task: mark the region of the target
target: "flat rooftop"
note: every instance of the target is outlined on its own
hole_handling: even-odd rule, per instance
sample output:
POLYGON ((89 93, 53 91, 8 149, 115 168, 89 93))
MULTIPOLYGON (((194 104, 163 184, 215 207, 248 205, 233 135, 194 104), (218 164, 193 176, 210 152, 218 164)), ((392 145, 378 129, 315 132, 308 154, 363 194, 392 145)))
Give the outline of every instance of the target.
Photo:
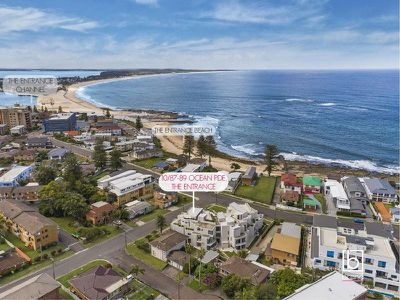
POLYGON ((25 170, 32 168, 29 166, 18 166, 13 168, 1 176, 0 177, 0 181, 3 182, 7 182, 12 181, 23 172, 27 171, 25 170))

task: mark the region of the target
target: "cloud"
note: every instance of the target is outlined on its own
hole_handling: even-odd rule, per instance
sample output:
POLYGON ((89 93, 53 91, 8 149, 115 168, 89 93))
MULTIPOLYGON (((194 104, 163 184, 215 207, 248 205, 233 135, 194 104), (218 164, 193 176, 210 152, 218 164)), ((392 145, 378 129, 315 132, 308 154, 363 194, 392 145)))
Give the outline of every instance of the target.
POLYGON ((248 3, 244 4, 239 1, 232 0, 217 4, 213 10, 201 13, 201 17, 214 19, 227 22, 249 23, 275 25, 289 24, 297 20, 311 18, 309 22, 316 23, 322 21, 327 16, 319 15, 319 13, 323 5, 327 1, 297 1, 290 5, 275 6, 264 4, 252 4, 248 3))
POLYGON ((144 5, 157 6, 158 4, 158 0, 133 0, 138 4, 144 5))
POLYGON ((98 27, 98 23, 94 21, 90 21, 79 18, 62 16, 57 14, 29 7, 25 8, 21 7, 16 7, 0 6, 0 33, 9 33, 25 31, 33 31, 35 32, 43 30, 56 28, 74 31, 78 31, 83 32, 98 27))

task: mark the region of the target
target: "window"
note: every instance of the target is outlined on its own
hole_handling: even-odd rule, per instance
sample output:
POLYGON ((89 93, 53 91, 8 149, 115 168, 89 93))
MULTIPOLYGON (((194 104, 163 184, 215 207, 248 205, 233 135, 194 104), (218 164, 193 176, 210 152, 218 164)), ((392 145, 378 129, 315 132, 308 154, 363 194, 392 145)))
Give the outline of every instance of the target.
POLYGON ((365 258, 365 263, 368 264, 372 264, 373 262, 371 258, 365 258))
POLYGON ((378 267, 385 268, 386 266, 386 262, 382 261, 378 261, 378 267))
POLYGON ((374 272, 372 270, 366 269, 365 268, 365 273, 371 274, 374 272))
POLYGON ((327 264, 325 264, 329 267, 336 267, 336 263, 332 261, 327 261, 327 264))
POLYGON ((327 253, 327 257, 329 257, 333 258, 334 256, 334 251, 332 251, 328 250, 327 253))

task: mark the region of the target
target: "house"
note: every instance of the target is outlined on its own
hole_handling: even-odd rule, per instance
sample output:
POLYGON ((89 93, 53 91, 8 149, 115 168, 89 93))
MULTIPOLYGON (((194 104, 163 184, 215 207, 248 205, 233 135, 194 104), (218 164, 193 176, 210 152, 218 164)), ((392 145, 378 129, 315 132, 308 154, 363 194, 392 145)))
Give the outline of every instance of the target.
POLYGON ((132 219, 133 219, 138 216, 142 215, 147 214, 154 210, 154 208, 151 204, 146 201, 143 201, 135 200, 131 202, 125 204, 125 211, 126 209, 129 213, 129 218, 132 219))
POLYGON ((69 280, 72 292, 82 299, 90 300, 93 299, 99 300, 108 299, 116 299, 123 298, 124 295, 130 291, 130 280, 121 276, 120 274, 112 269, 101 266, 97 266, 81 274, 80 275, 69 280))
POLYGON ((227 276, 230 274, 235 274, 240 277, 244 279, 249 279, 252 284, 257 286, 258 285, 266 282, 269 276, 270 272, 266 269, 259 266, 243 259, 237 256, 231 256, 224 262, 220 263, 220 274, 223 276, 227 276))
POLYGON ((301 231, 301 227, 293 223, 284 222, 281 229, 280 233, 275 233, 271 245, 271 256, 274 261, 284 265, 293 266, 297 266, 297 263, 300 250, 301 231))
POLYGON ((169 207, 177 203, 178 202, 178 198, 176 193, 172 192, 165 192, 160 189, 156 189, 154 192, 154 202, 153 200, 154 205, 162 209, 168 208, 169 207))
POLYGON ((233 193, 235 192, 239 185, 241 181, 242 173, 240 172, 232 172, 228 174, 228 181, 229 179, 228 185, 226 189, 226 191, 233 193))
POLYGON ((179 171, 182 172, 200 172, 202 170, 201 165, 197 164, 192 164, 190 163, 188 164, 179 171))
POLYGON ((320 193, 321 187, 321 180, 319 177, 305 176, 303 178, 303 189, 304 193, 320 193))
POLYGON ((340 211, 344 211, 349 212, 351 208, 351 203, 348 197, 342 184, 335 180, 327 179, 323 182, 324 188, 324 195, 327 200, 333 202, 336 208, 340 211))
POLYGON ((374 205, 377 210, 379 218, 382 222, 386 223, 390 223, 391 221, 391 215, 388 210, 382 202, 375 202, 374 205))
POLYGON ((76 130, 76 125, 77 121, 75 113, 59 113, 52 115, 49 119, 45 119, 43 123, 45 132, 59 132, 72 131, 76 130))
POLYGON ((303 199, 303 206, 304 210, 308 211, 313 212, 317 211, 319 204, 320 203, 313 199, 305 198, 307 199, 303 199))
POLYGON ((351 176, 343 178, 342 183, 345 190, 349 198, 353 198, 360 199, 360 201, 366 202, 368 201, 367 196, 366 190, 358 178, 354 176, 351 176))
POLYGON ((29 279, 27 279, 21 283, 15 286, 8 289, 4 292, 0 294, 0 299, 8 300, 11 299, 30 299, 51 300, 62 299, 61 295, 59 294, 59 290, 62 285, 46 273, 42 273, 29 279))
POLYGON ((400 208, 398 205, 397 207, 391 208, 390 211, 392 217, 391 218, 391 222, 395 224, 399 224, 400 222, 400 208))
POLYGON ((297 204, 300 199, 300 194, 296 191, 292 190, 288 190, 281 195, 281 199, 282 203, 287 204, 297 204))
POLYGON ((368 199, 371 201, 381 202, 388 203, 396 202, 398 198, 395 189, 391 186, 389 182, 385 180, 376 178, 362 178, 365 189, 366 190, 368 199))
POLYGON ((190 256, 190 255, 183 251, 179 250, 177 251, 172 251, 171 254, 168 255, 167 260, 170 265, 182 271, 184 267, 185 264, 189 262, 190 256))
POLYGON ((245 185, 249 186, 254 184, 254 180, 255 181, 257 176, 256 169, 254 166, 251 166, 247 168, 244 175, 242 177, 242 184, 245 185))
POLYGON ((17 161, 34 161, 36 157, 37 151, 32 149, 27 149, 25 150, 19 150, 14 156, 14 160, 17 161))
POLYGON ((84 162, 80 164, 81 170, 82 170, 82 174, 85 176, 89 175, 93 175, 95 173, 96 169, 95 165, 92 163, 90 163, 84 162))
POLYGON ((359 300, 366 299, 367 294, 367 290, 364 286, 336 271, 333 271, 314 282, 310 284, 306 284, 298 289, 292 294, 283 299, 286 300, 293 300, 316 299, 328 299, 335 300, 333 299, 348 300, 359 300))
POLYGON ((207 165, 207 161, 201 158, 193 158, 191 159, 190 159, 188 163, 190 164, 199 165, 200 167, 198 171, 202 171, 207 165))
POLYGON ((299 194, 303 193, 302 192, 302 185, 301 183, 297 181, 297 177, 295 174, 289 173, 285 173, 281 175, 281 181, 280 186, 284 193, 288 191, 295 191, 299 194))
POLYGON ((153 168, 163 171, 164 170, 168 170, 169 166, 169 164, 167 162, 161 161, 153 165, 153 168))
MULTIPOLYGON (((359 274, 363 280, 369 282, 375 288, 382 290, 386 293, 394 295, 398 294, 400 275, 397 266, 397 258, 390 242, 390 231, 386 231, 384 224, 372 223, 373 222, 357 223, 350 219, 338 219, 331 217, 320 215, 314 216, 313 225, 311 231, 311 253, 310 257, 313 268, 324 270, 337 270, 342 272, 348 269, 342 266, 347 261, 345 256, 348 252, 360 261, 360 255, 362 252, 363 268, 359 274)), ((349 276, 355 276, 354 274, 345 272, 344 275, 349 276)))
POLYGON ((15 248, 9 248, 9 250, 3 251, 0 255, 0 276, 3 276, 8 274, 13 270, 16 268, 21 268, 25 263, 24 259, 20 257, 16 251, 15 252, 15 248))
POLYGON ((174 158, 169 158, 164 161, 170 165, 170 166, 174 167, 178 166, 178 159, 174 158))
POLYGON ((260 214, 247 203, 241 204, 231 202, 227 208, 226 213, 220 212, 216 213, 211 211, 200 208, 191 208, 186 212, 180 214, 174 219, 170 225, 171 229, 188 236, 188 242, 194 247, 207 250, 217 247, 223 249, 236 251, 247 248, 258 234, 263 225, 263 214, 260 214))
POLYGON ((47 137, 31 137, 27 139, 26 143, 26 147, 27 149, 44 150, 50 147, 51 145, 51 144, 47 137))
POLYGON ((26 246, 37 250, 42 247, 52 244, 58 241, 58 231, 56 223, 37 212, 32 208, 21 202, 7 199, 0 201, 0 215, 5 219, 5 223, 8 230, 19 238, 26 246))
POLYGON ((48 159, 53 160, 57 160, 61 162, 63 162, 66 154, 67 154, 68 151, 64 148, 53 148, 55 149, 51 149, 48 153, 48 159))
POLYGON ((0 177, 0 187, 14 187, 19 185, 19 181, 24 180, 28 180, 32 171, 32 166, 15 166, 7 172, 1 176, 0 177))
POLYGON ((161 236, 154 240, 150 242, 151 254, 155 257, 163 261, 168 261, 168 256, 174 251, 182 249, 185 245, 188 238, 186 235, 180 233, 173 230, 169 230, 165 232, 161 236))
POLYGON ((99 201, 92 204, 91 203, 91 208, 87 213, 86 215, 86 219, 94 225, 97 225, 104 224, 110 221, 111 217, 111 213, 115 210, 114 206, 106 202, 102 201, 99 201))
POLYGON ((20 125, 13 127, 10 129, 10 133, 13 135, 21 135, 25 133, 26 133, 26 129, 25 125, 20 125))
POLYGON ((103 177, 98 180, 98 188, 103 189, 107 189, 111 192, 115 194, 117 197, 116 205, 120 206, 128 202, 135 200, 150 200, 153 196, 154 178, 150 175, 146 175, 138 173, 134 170, 129 170, 117 174, 113 176, 108 175, 103 177))

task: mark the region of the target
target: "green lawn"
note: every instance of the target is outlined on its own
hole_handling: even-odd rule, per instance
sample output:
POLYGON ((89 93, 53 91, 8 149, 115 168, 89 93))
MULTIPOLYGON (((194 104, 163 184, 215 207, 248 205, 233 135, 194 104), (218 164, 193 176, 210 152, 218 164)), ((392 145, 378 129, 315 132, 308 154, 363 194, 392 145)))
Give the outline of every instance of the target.
MULTIPOLYGON (((4 285, 17 279, 22 277, 30 273, 32 273, 41 269, 51 264, 52 263, 50 259, 47 260, 36 263, 35 263, 20 270, 12 274, 8 275, 5 277, 0 277, 0 285, 4 285)), ((55 257, 55 261, 58 261, 63 259, 73 254, 71 250, 60 255, 55 257)))
POLYGON ((61 299, 68 300, 74 300, 74 298, 68 293, 64 290, 63 289, 59 289, 59 293, 61 297, 61 299))
POLYGON ((275 187, 276 177, 261 176, 257 181, 256 186, 240 186, 237 190, 235 194, 240 197, 247 198, 259 202, 267 204, 271 204, 275 187))
POLYGON ((133 160, 132 163, 145 168, 148 169, 153 169, 153 166, 157 163, 167 158, 148 158, 150 159, 137 160, 133 160))
MULTIPOLYGON (((71 234, 76 233, 81 226, 79 224, 74 218, 70 217, 51 217, 51 219, 55 222, 62 228, 66 231, 71 234)), ((123 231, 112 225, 103 225, 97 227, 101 229, 106 229, 109 233, 105 235, 100 236, 94 240, 89 242, 84 242, 85 247, 90 247, 96 244, 114 236, 118 234, 123 231)))
POLYGON ((179 194, 178 197, 178 202, 174 205, 180 207, 181 207, 187 204, 192 202, 192 198, 188 196, 179 194))
POLYGON ((134 219, 134 221, 140 221, 147 222, 157 218, 157 216, 166 214, 169 211, 165 209, 160 209, 158 208, 156 209, 150 213, 145 215, 140 216, 134 219))
POLYGON ((167 266, 167 262, 165 262, 154 257, 151 254, 144 251, 140 249, 133 243, 132 243, 127 246, 127 250, 128 254, 136 258, 153 267, 158 270, 162 270, 163 269, 167 266))
POLYGON ((153 299, 159 295, 160 293, 156 290, 135 279, 135 280, 132 281, 132 286, 134 287, 135 291, 130 294, 126 297, 129 300, 142 300, 153 299))
POLYGON ((208 210, 212 211, 216 213, 221 212, 226 212, 226 207, 220 205, 214 204, 212 204, 208 206, 207 209, 208 210))
POLYGON ((325 215, 327 212, 327 208, 326 201, 322 194, 314 194, 315 198, 321 203, 322 207, 322 211, 325 215))
POLYGON ((76 269, 69 273, 61 277, 57 278, 57 280, 67 288, 71 287, 68 281, 73 278, 93 268, 99 266, 104 266, 108 264, 108 262, 104 260, 94 260, 96 261, 92 261, 85 265, 77 269, 76 269))
POLYGON ((199 283, 199 281, 195 279, 194 279, 188 283, 188 287, 189 287, 199 292, 201 292, 205 290, 207 290, 207 286, 201 283, 199 283))

